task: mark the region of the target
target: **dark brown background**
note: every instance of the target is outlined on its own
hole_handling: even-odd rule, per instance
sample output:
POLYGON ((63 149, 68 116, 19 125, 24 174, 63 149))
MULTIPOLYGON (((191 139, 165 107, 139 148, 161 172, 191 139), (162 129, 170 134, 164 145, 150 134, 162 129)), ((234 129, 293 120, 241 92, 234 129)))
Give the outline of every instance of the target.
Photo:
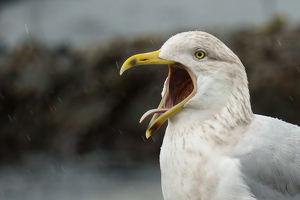
MULTIPOLYGON (((49 155, 59 159, 76 156, 82 156, 101 151, 110 152, 107 156, 103 154, 108 166, 130 166, 132 161, 157 160, 164 131, 164 126, 151 138, 145 142, 144 135, 148 120, 139 125, 138 121, 142 114, 147 110, 158 106, 163 83, 167 75, 167 67, 161 66, 146 66, 126 71, 123 76, 119 76, 119 68, 126 59, 133 54, 157 50, 167 38, 162 38, 156 35, 148 35, 133 39, 119 38, 111 41, 107 44, 84 49, 75 49, 68 46, 61 46, 50 48, 33 41, 28 41, 12 51, 8 51, 3 46, 0 50, 0 164, 22 162, 23 157, 36 152, 45 155, 49 155), (111 154, 115 155, 112 160, 111 154)), ((221 33, 216 30, 207 30, 218 37, 238 55, 246 68, 250 84, 252 108, 255 113, 279 118, 292 123, 300 125, 300 26, 288 28, 284 19, 279 17, 262 26, 221 33)))

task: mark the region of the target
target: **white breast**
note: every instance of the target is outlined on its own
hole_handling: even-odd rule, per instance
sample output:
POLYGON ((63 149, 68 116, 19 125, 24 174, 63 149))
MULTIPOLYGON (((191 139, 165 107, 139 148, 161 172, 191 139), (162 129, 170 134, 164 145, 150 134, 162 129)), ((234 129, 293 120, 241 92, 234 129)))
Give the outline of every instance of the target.
POLYGON ((242 180, 239 168, 239 160, 225 155, 212 145, 206 138, 202 137, 204 135, 199 128, 194 130, 190 129, 186 129, 176 130, 172 129, 172 124, 169 124, 164 139, 160 155, 160 161, 162 181, 162 189, 165 200, 179 200, 188 199, 215 200, 244 199, 251 200, 255 199, 251 195, 247 187, 242 180))

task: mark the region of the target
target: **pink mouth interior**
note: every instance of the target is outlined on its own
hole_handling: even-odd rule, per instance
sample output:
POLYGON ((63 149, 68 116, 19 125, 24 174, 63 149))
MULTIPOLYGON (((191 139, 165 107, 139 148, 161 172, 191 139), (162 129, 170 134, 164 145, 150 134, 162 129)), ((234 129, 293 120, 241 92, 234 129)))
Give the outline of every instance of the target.
POLYGON ((169 76, 165 86, 169 88, 165 91, 168 91, 165 101, 164 105, 162 108, 154 109, 148 111, 141 117, 140 122, 141 122, 148 116, 152 114, 159 113, 161 114, 166 112, 173 107, 185 99, 193 92, 194 88, 194 86, 191 78, 188 72, 183 68, 179 68, 175 66, 170 65, 169 70, 169 76))
POLYGON ((177 68, 170 66, 170 78, 168 88, 169 86, 169 93, 166 99, 165 106, 163 107, 167 108, 171 108, 179 103, 188 97, 192 92, 194 88, 192 80, 190 76, 186 70, 181 68, 177 68))

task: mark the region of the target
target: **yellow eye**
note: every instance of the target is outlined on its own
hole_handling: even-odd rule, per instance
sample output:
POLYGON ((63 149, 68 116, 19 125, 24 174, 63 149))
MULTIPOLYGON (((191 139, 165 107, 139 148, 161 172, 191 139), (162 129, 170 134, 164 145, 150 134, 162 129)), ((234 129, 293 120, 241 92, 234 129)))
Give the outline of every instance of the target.
POLYGON ((195 55, 196 58, 201 59, 205 58, 206 57, 206 53, 204 51, 200 50, 199 50, 197 51, 196 51, 194 55, 195 55))

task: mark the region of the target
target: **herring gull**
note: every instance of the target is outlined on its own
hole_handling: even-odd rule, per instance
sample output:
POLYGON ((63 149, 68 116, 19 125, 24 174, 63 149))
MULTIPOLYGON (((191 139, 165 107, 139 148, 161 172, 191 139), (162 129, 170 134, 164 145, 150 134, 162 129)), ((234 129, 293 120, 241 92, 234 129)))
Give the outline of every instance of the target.
POLYGON ((132 66, 151 64, 169 64, 169 74, 164 84, 162 95, 162 100, 158 108, 146 112, 141 120, 154 113, 146 132, 147 138, 168 119, 168 124, 161 149, 160 156, 161 177, 164 200, 181 200, 185 199, 200 200, 253 200, 257 199, 276 200, 300 200, 300 127, 269 117, 253 114, 251 109, 248 82, 244 66, 237 56, 223 43, 218 39, 210 34, 199 31, 192 31, 178 34, 167 40, 160 50, 150 53, 134 55, 125 61, 121 69, 120 74, 132 66))

